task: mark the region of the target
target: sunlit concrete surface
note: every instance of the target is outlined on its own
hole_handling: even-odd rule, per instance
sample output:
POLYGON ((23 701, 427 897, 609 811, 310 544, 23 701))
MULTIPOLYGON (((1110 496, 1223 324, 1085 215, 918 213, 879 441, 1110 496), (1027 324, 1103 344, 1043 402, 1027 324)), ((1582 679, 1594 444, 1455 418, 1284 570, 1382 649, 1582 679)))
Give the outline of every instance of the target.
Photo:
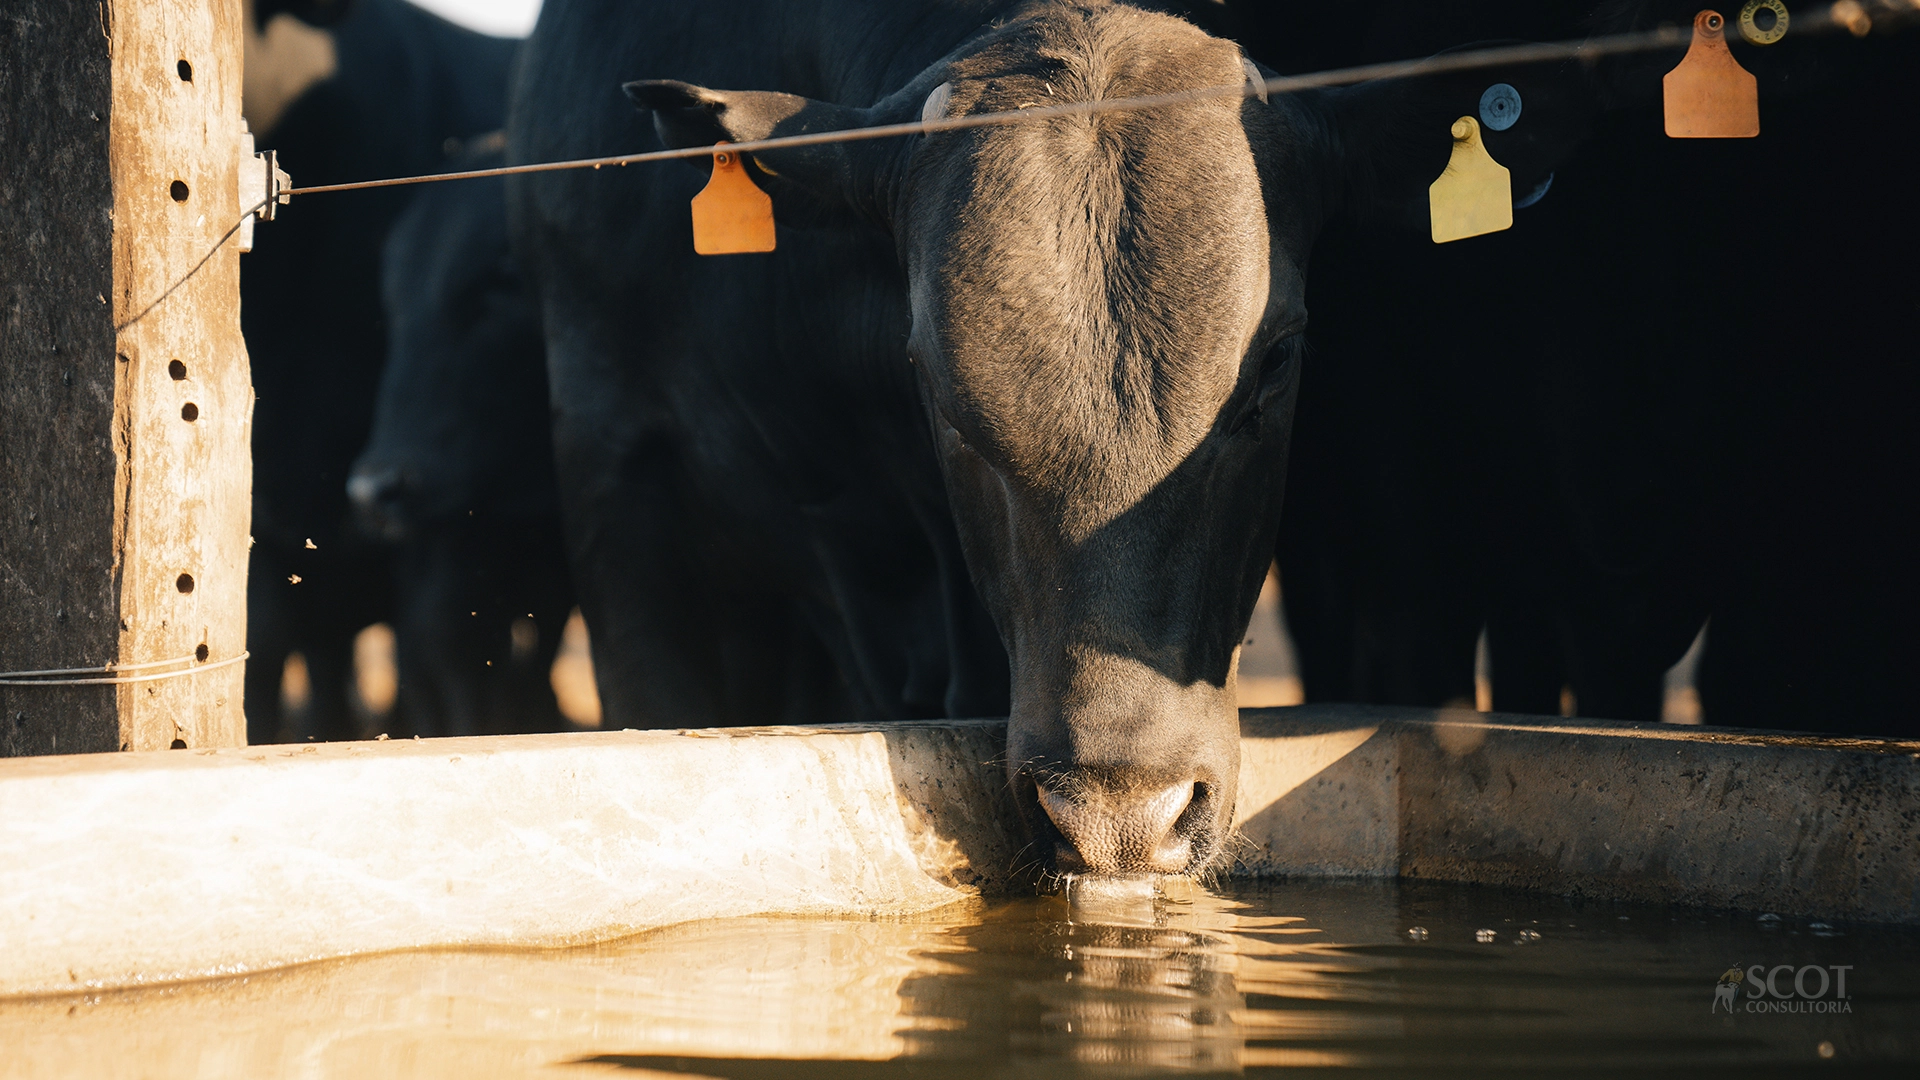
POLYGON ((1001 885, 1016 856, 1003 776, 995 769, 1003 725, 978 722, 822 731, 618 732, 19 759, 0 766, 0 993, 29 993, 141 984, 265 969, 317 958, 430 945, 557 945, 584 942, 697 918, 772 912, 880 914, 927 910, 1001 885))
POLYGON ((1243 791, 1236 811, 1244 839, 1236 869, 1242 873, 1392 875, 1511 886, 1575 895, 1730 907, 1804 915, 1920 924, 1920 742, 1819 736, 1683 726, 1357 706, 1325 706, 1243 713, 1243 791))
MULTIPOLYGON (((15 759, 0 765, 0 994, 67 992, 252 972, 330 957, 421 947, 578 944, 695 919, 768 913, 893 914, 930 910, 979 893, 1002 893, 1031 860, 1001 770, 1003 721, 965 721, 836 728, 594 733, 15 759)), ((1897 922, 1920 922, 1920 744, 1400 709, 1303 707, 1245 713, 1240 828, 1229 874, 1432 877, 1559 892, 1897 922)))

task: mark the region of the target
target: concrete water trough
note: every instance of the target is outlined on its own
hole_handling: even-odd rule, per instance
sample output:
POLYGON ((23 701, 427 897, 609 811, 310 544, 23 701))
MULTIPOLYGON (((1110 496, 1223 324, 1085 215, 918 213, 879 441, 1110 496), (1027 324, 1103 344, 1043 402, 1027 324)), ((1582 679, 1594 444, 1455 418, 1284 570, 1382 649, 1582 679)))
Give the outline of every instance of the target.
MULTIPOLYGON (((136 986, 265 970, 326 958, 433 946, 569 946, 690 920, 758 914, 901 914, 1022 886, 1023 842, 1001 769, 1004 720, 889 725, 599 733, 134 753, 0 760, 0 995, 31 995, 136 986)), ((1565 894, 1770 911, 1792 916, 1920 925, 1920 743, 1348 705, 1244 711, 1237 856, 1228 873, 1258 876, 1411 877, 1512 886, 1565 894)))

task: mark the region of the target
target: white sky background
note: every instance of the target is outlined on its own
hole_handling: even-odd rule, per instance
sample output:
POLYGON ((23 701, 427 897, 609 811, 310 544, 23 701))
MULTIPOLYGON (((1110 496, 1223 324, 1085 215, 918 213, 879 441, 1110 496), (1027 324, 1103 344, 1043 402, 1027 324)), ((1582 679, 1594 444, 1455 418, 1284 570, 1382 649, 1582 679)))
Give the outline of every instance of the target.
POLYGON ((541 0, 411 0, 414 4, 459 24, 481 32, 498 36, 523 37, 531 32, 541 5, 541 0))

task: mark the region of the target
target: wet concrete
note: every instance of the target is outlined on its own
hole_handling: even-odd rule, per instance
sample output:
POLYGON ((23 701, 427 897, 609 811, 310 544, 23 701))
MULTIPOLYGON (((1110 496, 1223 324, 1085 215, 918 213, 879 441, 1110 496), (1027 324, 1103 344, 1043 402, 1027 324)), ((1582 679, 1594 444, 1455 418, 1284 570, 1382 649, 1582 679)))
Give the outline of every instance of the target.
MULTIPOLYGON (((573 945, 697 919, 762 913, 896 916, 1021 887, 1014 869, 1031 863, 1001 772, 1002 721, 859 726, 601 733, 82 756, 0 761, 0 996, 57 993, 255 972, 324 958, 423 947, 573 945)), ((1242 839, 1229 872, 1258 876, 1405 876, 1503 884, 1560 893, 1749 908, 1789 915, 1920 923, 1920 744, 1360 707, 1304 707, 1243 713, 1242 839)))

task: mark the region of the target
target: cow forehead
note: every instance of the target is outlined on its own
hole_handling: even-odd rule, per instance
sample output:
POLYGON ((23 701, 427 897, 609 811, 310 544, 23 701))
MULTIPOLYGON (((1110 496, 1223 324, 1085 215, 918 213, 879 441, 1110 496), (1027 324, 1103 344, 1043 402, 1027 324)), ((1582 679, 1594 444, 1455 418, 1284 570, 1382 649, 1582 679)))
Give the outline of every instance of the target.
POLYGON ((1093 2, 1075 5, 1050 5, 999 26, 949 62, 946 71, 953 86, 948 115, 1055 104, 1064 101, 1088 101, 1236 84, 1244 77, 1238 47, 1169 15, 1120 4, 1093 2))
MULTIPOLYGON (((1243 98, 1211 97, 1167 109, 1060 116, 929 136, 915 152, 905 238, 916 333, 942 406, 974 445, 1031 485, 1121 505, 1169 474, 1205 438, 1239 382, 1244 357, 1267 309, 1270 241, 1260 173, 1242 118, 1243 98)), ((1025 24, 1012 26, 948 66, 947 116, 1244 83, 1238 48, 1167 16, 1116 5, 1051 8, 1025 24)))

